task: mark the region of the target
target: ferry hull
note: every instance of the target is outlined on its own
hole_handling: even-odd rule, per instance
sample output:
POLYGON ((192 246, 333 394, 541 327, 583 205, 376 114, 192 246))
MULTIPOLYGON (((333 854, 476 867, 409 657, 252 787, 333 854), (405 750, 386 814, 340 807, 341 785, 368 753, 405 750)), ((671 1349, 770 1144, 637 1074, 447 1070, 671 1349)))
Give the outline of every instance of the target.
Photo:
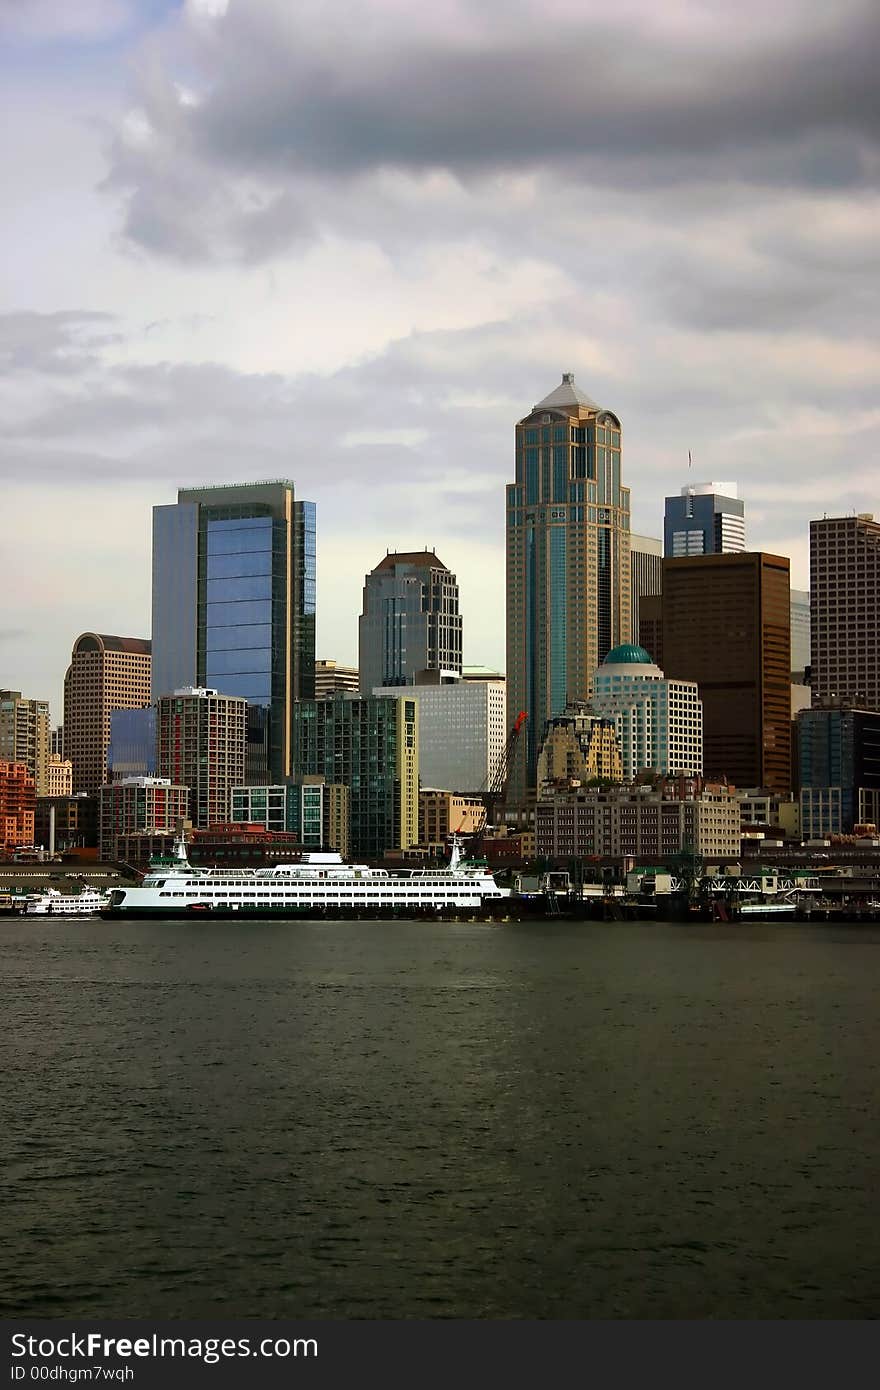
POLYGON ((234 907, 223 905, 190 906, 175 908, 140 906, 109 908, 101 911, 100 918, 110 921, 125 919, 182 921, 193 922, 241 919, 260 920, 321 920, 334 921, 361 920, 462 921, 507 919, 511 914, 511 900, 504 898, 467 906, 397 906, 281 905, 234 907))

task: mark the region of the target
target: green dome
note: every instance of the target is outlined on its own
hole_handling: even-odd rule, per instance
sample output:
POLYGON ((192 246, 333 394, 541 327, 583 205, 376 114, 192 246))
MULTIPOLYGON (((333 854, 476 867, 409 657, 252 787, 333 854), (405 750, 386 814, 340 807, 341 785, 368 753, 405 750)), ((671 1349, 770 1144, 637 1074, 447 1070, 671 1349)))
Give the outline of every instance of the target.
POLYGON ((629 644, 622 644, 612 649, 608 654, 603 664, 630 664, 653 665, 653 660, 649 653, 641 646, 629 644))

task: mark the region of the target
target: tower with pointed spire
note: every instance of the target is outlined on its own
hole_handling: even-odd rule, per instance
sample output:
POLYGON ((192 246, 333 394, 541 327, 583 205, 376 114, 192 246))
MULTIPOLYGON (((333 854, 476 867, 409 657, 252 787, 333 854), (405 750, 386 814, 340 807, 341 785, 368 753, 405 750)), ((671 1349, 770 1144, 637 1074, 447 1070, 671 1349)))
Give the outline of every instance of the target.
POLYGON ((516 481, 507 487, 507 652, 508 708, 528 711, 526 756, 512 774, 512 796, 535 785, 536 766, 546 721, 562 713, 569 702, 589 698, 593 674, 613 647, 631 640, 630 551, 630 499, 621 479, 621 424, 616 415, 594 402, 576 385, 573 373, 565 373, 559 386, 543 399, 516 426, 516 481))

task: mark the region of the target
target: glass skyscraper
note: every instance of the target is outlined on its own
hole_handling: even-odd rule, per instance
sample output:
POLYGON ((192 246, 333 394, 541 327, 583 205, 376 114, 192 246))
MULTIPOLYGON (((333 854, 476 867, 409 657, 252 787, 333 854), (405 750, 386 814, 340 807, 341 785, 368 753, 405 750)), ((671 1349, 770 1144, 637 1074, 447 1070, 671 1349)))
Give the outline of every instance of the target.
POLYGON ((563 712, 569 702, 589 698, 593 674, 612 648, 631 639, 630 490, 621 484, 621 421, 582 393, 568 372, 560 385, 516 425, 516 480, 507 489, 507 650, 508 710, 528 712, 525 728, 526 759, 518 758, 510 779, 516 795, 535 785, 537 759, 546 721, 563 712))
POLYGON ((188 686, 207 687, 226 695, 243 696, 249 702, 248 781, 276 780, 290 775, 290 726, 293 700, 314 698, 315 632, 315 504, 295 500, 293 482, 282 481, 178 490, 178 504, 154 508, 153 545, 153 644, 159 655, 153 671, 153 700, 188 686))
POLYGON ((679 496, 667 497, 665 501, 664 552, 667 557, 688 557, 696 555, 741 552, 745 550, 744 504, 737 496, 737 485, 730 481, 687 484, 679 496))

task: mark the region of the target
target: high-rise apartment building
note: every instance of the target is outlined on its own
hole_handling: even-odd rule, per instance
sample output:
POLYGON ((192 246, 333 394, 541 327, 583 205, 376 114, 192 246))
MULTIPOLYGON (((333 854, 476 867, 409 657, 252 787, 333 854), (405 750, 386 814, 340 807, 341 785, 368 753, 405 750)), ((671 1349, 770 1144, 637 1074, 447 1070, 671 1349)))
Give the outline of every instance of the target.
POLYGON ((174 835, 179 823, 187 820, 189 793, 185 786, 172 784, 168 779, 152 777, 132 777, 101 787, 99 795, 99 856, 104 861, 127 861, 127 837, 144 835, 157 836, 174 835))
POLYGON ((35 788, 33 776, 24 764, 0 760, 0 850, 8 853, 20 847, 29 847, 34 844, 35 788))
POLYGON ((73 791, 94 794, 107 780, 112 711, 140 708, 150 705, 151 643, 146 639, 86 633, 76 639, 64 684, 64 754, 73 764, 73 791))
POLYGON ((248 703, 244 697, 223 695, 215 689, 186 687, 159 699, 157 706, 157 776, 189 789, 189 815, 194 827, 200 829, 228 822, 231 789, 244 782, 248 728, 248 703))
POLYGON ((867 709, 880 710, 880 525, 870 513, 856 516, 829 518, 810 522, 810 587, 812 698, 816 706, 839 700, 867 709))
POLYGON ((243 697, 249 704, 248 781, 280 780, 290 774, 290 717, 293 700, 314 698, 315 658, 315 505, 295 499, 293 482, 281 481, 178 490, 178 503, 153 508, 153 700, 185 687, 212 688, 225 695, 243 697))
POLYGON ((729 482, 708 482, 685 485, 679 496, 667 497, 665 504, 664 537, 664 553, 666 557, 680 557, 745 551, 744 503, 737 498, 737 484, 729 482))
POLYGON ((246 786, 233 788, 231 794, 231 823, 258 825, 275 834, 290 832, 296 835, 302 848, 310 851, 325 849, 337 850, 345 859, 350 858, 350 788, 338 783, 330 784, 322 776, 304 776, 300 782, 266 786, 246 786))
POLYGON ((351 788, 350 819, 351 849, 353 856, 379 860, 387 850, 409 848, 417 843, 419 798, 418 706, 406 690, 395 697, 354 697, 340 693, 327 700, 297 702, 293 712, 294 763, 298 782, 316 775, 351 788))
POLYGON ((507 487, 507 643, 508 708, 528 712, 525 734, 525 758, 518 757, 512 773, 512 793, 519 796, 535 783, 538 751, 546 721, 563 712, 569 701, 588 698, 594 672, 613 647, 631 638, 630 490, 622 485, 620 420, 595 403, 576 386, 572 373, 565 373, 561 384, 516 425, 515 482, 507 487))
POLYGON ((736 786, 765 788, 787 794, 791 781, 790 606, 788 558, 762 553, 743 553, 664 559, 662 587, 662 636, 664 668, 667 678, 696 681, 703 706, 704 767, 708 777, 728 777, 736 786))
POLYGON ((641 615, 641 599, 659 596, 662 582, 662 542, 658 539, 632 534, 630 538, 631 552, 631 630, 633 642, 637 642, 641 615))
POLYGON ((0 760, 22 764, 26 766, 35 783, 36 796, 48 795, 48 770, 50 747, 49 712, 48 701, 23 698, 20 691, 0 690, 0 760))
POLYGON ((359 674, 361 694, 369 695, 376 686, 411 686, 419 673, 430 670, 450 679, 460 678, 462 667, 462 621, 459 611, 459 595, 456 577, 432 551, 389 553, 364 580, 362 613, 359 620, 359 674))
MULTIPOLYGON (((408 697, 416 701, 419 709, 419 772, 422 786, 464 793, 476 793, 487 787, 504 748, 507 736, 505 685, 503 681, 457 681, 450 683, 418 683, 406 691, 408 697)), ((391 697, 401 693, 396 687, 376 687, 372 693, 377 696, 391 697)))
POLYGON ((315 688, 314 697, 319 700, 328 698, 339 691, 360 692, 358 668, 343 665, 332 659, 320 659, 315 661, 315 688))
POLYGON ((622 762, 622 780, 629 783, 645 770, 661 774, 700 774, 703 770, 703 713, 698 688, 695 681, 667 678, 643 648, 625 643, 611 652, 596 673, 590 707, 593 714, 614 723, 619 740, 622 762))

